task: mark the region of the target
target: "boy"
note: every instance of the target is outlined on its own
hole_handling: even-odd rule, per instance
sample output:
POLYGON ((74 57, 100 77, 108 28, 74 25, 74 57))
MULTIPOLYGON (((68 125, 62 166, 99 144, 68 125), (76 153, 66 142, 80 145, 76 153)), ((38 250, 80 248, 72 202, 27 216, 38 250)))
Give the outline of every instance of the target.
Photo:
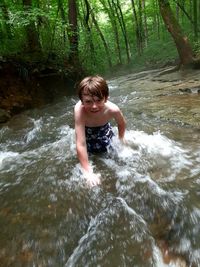
POLYGON ((111 144, 111 140, 114 135, 109 121, 114 118, 117 124, 118 128, 118 135, 119 139, 123 141, 126 125, 124 117, 118 106, 108 100, 109 95, 109 91, 108 86, 106 82, 102 77, 98 76, 90 76, 83 79, 80 83, 78 87, 78 95, 80 100, 78 102, 75 106, 74 112, 75 122, 76 143, 77 155, 80 163, 88 183, 92 186, 100 183, 99 177, 97 174, 93 173, 91 165, 89 164, 88 153, 93 153, 106 152, 111 144))

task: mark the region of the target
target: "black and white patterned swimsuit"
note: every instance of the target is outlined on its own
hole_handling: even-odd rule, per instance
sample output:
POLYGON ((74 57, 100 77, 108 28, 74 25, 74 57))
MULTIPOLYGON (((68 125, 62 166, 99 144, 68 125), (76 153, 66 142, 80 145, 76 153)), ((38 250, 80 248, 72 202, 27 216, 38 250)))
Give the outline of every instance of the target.
POLYGON ((111 123, 106 123, 105 125, 96 127, 87 127, 86 125, 85 129, 87 148, 88 152, 92 153, 107 152, 107 148, 110 146, 111 140, 114 135, 112 128, 110 124, 111 123))

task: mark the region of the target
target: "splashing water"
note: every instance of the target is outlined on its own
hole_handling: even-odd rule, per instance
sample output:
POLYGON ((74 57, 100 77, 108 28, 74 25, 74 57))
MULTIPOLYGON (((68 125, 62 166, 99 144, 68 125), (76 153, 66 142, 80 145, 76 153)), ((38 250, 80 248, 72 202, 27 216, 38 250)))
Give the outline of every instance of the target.
MULTIPOLYGON (((123 100, 127 106, 123 110, 130 127, 125 134, 126 143, 122 145, 117 138, 112 139, 114 150, 106 155, 94 155, 89 158, 95 171, 101 173, 101 185, 93 188, 88 188, 81 174, 76 155, 73 115, 74 98, 68 98, 39 110, 29 111, 17 116, 6 125, 0 129, 1 146, 0 159, 0 199, 1 203, 0 220, 1 232, 0 237, 0 266, 107 266, 162 267, 200 266, 200 228, 199 223, 200 217, 199 192, 200 174, 199 166, 200 160, 199 148, 196 144, 198 136, 192 137, 190 129, 174 128, 169 132, 169 127, 162 126, 162 131, 158 130, 159 127, 154 120, 146 124, 141 124, 141 117, 133 116, 130 112, 135 94, 130 95, 123 92, 126 96, 123 100)), ((115 93, 117 87, 113 86, 111 92, 115 93)), ((117 137, 117 129, 114 125, 114 130, 117 137)))

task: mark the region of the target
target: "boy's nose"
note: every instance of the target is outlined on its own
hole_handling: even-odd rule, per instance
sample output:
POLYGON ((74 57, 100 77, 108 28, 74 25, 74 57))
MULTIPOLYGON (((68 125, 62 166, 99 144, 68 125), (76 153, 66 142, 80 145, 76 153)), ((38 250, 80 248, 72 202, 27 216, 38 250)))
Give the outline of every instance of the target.
POLYGON ((93 108, 96 108, 97 106, 96 102, 94 101, 92 105, 93 108))

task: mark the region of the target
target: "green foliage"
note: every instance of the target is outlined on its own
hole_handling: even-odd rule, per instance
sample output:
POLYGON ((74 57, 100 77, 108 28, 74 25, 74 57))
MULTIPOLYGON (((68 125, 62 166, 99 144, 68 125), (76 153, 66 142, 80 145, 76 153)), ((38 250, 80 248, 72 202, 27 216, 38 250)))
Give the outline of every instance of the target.
MULTIPOLYGON (((134 16, 131 1, 119 1, 118 14, 114 8, 112 10, 106 0, 93 0, 89 1, 90 6, 88 19, 86 22, 87 9, 85 5, 85 1, 77 0, 78 16, 78 51, 80 63, 87 72, 94 73, 104 73, 109 71, 108 57, 105 45, 106 45, 110 55, 113 67, 116 69, 119 64, 121 56, 122 65, 127 65, 127 55, 123 30, 120 26, 122 21, 120 15, 119 8, 121 8, 125 24, 129 50, 131 56, 128 67, 145 66, 152 64, 164 64, 167 62, 172 61, 178 57, 175 45, 170 35, 164 25, 161 17, 159 13, 159 8, 155 0, 145 0, 145 8, 140 15, 139 2, 134 0, 137 19, 134 16), (91 11, 93 12, 99 28, 105 40, 106 44, 104 44, 97 28, 92 18, 91 11), (117 47, 116 33, 118 35, 119 41, 119 46, 117 47), (141 33, 142 39, 138 39, 138 33, 141 33), (141 23, 138 22, 141 15, 141 23), (117 33, 115 32, 115 25, 117 29, 117 33), (140 43, 140 52, 138 45, 140 43)), ((68 0, 61 1, 62 6, 58 6, 59 1, 36 0, 32 0, 32 5, 24 7, 21 1, 4 0, 5 6, 0 7, 0 35, 1 39, 0 48, 0 55, 7 56, 15 54, 20 54, 26 57, 26 52, 31 59, 31 51, 26 50, 28 39, 28 29, 31 27, 38 37, 40 48, 39 52, 41 60, 46 60, 50 58, 50 55, 55 54, 54 59, 58 64, 63 65, 67 63, 70 52, 70 45, 69 38, 70 34, 68 22, 68 0)), ((184 11, 179 7, 179 13, 175 1, 171 0, 170 5, 177 18, 180 25, 191 41, 194 40, 193 26, 188 16, 193 16, 192 9, 188 0, 184 5, 184 11)), ((198 54, 200 50, 199 39, 193 45, 195 54, 198 54)))
POLYGON ((154 41, 152 40, 150 44, 147 48, 145 48, 143 53, 142 56, 138 57, 135 58, 135 62, 136 66, 142 66, 146 67, 151 66, 157 67, 155 66, 163 66, 166 64, 172 64, 178 57, 177 51, 172 40, 170 39, 169 39, 164 42, 160 40, 154 41), (162 54, 161 52, 159 53, 158 51, 162 51, 162 54))
POLYGON ((199 41, 195 41, 193 44, 193 48, 194 54, 198 56, 199 58, 200 56, 200 39, 199 41))

